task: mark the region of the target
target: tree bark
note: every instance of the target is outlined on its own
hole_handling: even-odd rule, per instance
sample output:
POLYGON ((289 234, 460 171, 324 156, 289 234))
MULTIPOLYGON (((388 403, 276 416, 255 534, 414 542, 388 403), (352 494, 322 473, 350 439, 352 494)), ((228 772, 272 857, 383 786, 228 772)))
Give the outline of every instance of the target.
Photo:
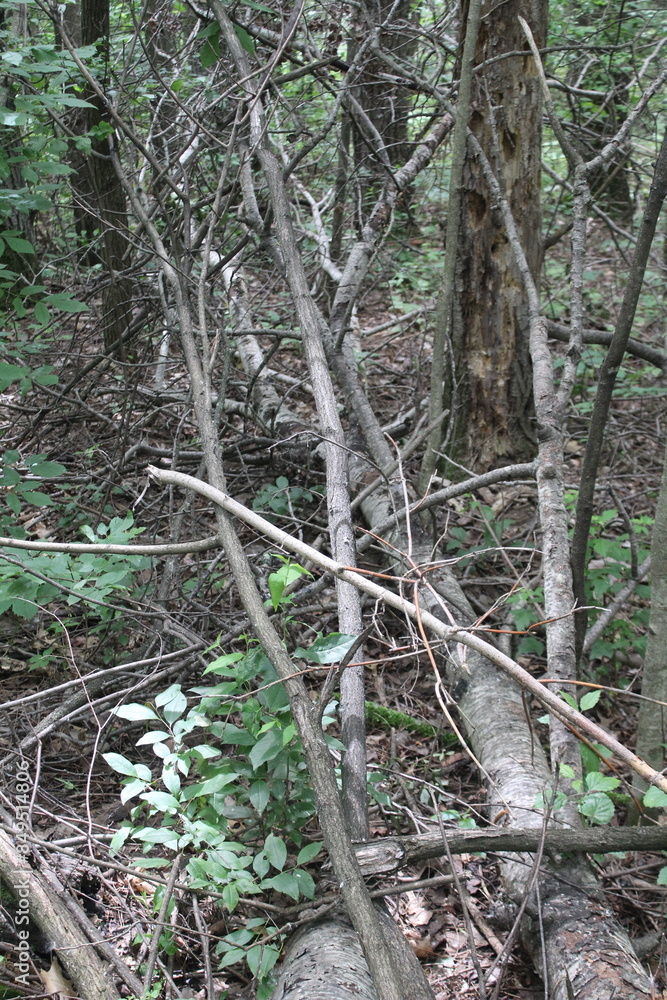
MULTIPOLYGON (((651 609, 646 654, 643 671, 642 694, 656 701, 641 701, 639 710, 636 751, 658 770, 662 770, 667 763, 667 711, 662 703, 667 702, 667 468, 667 453, 666 455, 652 536, 651 557, 651 609)), ((643 792, 648 785, 642 781, 635 781, 635 785, 643 792)))
POLYGON ((294 935, 285 949, 281 974, 270 1000, 347 1000, 352 993, 360 1000, 376 1000, 376 994, 357 935, 349 925, 338 920, 326 920, 310 926, 294 935))
MULTIPOLYGON (((528 319, 523 287, 501 218, 495 207, 476 156, 469 149, 464 169, 462 218, 459 251, 458 297, 454 309, 452 336, 452 366, 445 383, 445 405, 454 415, 447 452, 465 464, 486 467, 531 456, 536 448, 532 426, 531 381, 528 348, 528 319)), ((532 274, 537 276, 540 260, 540 163, 542 100, 539 80, 517 17, 521 14, 529 21, 539 45, 545 44, 547 21, 546 0, 511 0, 502 4, 484 3, 475 62, 479 66, 487 60, 496 60, 477 71, 469 126, 499 176, 515 215, 532 274), (503 54, 518 51, 522 54, 500 58, 503 54)))
MULTIPOLYGON (((355 166, 360 185, 363 220, 359 220, 361 228, 392 168, 402 166, 410 158, 411 148, 408 133, 411 97, 407 89, 380 79, 379 72, 385 68, 375 55, 364 59, 351 93, 358 109, 349 108, 355 166), (382 144, 380 150, 369 131, 369 125, 382 144), (367 118, 365 123, 359 115, 359 110, 367 118)), ((370 35, 375 37, 377 45, 398 59, 409 59, 415 47, 415 40, 405 29, 412 16, 410 0, 364 0, 360 7, 358 38, 363 39, 370 35), (391 23, 385 23, 391 15, 391 23)), ((349 57, 353 59, 360 46, 356 42, 349 47, 349 57)), ((409 195, 407 189, 403 194, 403 202, 407 207, 409 195)))
MULTIPOLYGON (((123 336, 131 320, 132 283, 123 273, 129 267, 126 198, 113 166, 110 155, 113 135, 91 137, 90 153, 76 152, 71 159, 75 172, 72 178, 73 206, 76 231, 89 245, 95 241, 95 232, 99 230, 99 254, 87 248, 84 255, 86 263, 102 262, 106 280, 102 293, 102 316, 104 344, 108 348, 123 336)), ((71 38, 72 44, 91 45, 98 43, 107 67, 109 63, 109 0, 81 0, 80 39, 71 38)), ((105 123, 105 107, 102 99, 88 87, 83 96, 93 106, 82 110, 74 127, 82 136, 105 123)), ((118 352, 124 356, 122 344, 118 352)))
POLYGON ((112 981, 109 968, 105 966, 96 953, 92 944, 75 923, 64 904, 50 888, 46 886, 32 869, 25 856, 15 848, 5 833, 0 830, 0 874, 19 902, 25 900, 25 910, 34 926, 38 927, 45 939, 52 943, 52 950, 76 990, 76 995, 83 1000, 118 1000, 119 994, 112 981))

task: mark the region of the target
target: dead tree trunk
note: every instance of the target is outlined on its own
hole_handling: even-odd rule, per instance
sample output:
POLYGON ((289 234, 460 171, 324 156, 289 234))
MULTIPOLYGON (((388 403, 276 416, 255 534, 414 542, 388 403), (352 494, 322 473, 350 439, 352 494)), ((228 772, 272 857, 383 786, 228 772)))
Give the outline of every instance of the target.
MULTIPOLYGON (((445 407, 451 410, 453 423, 448 436, 447 454, 466 463, 485 468, 512 460, 522 460, 534 453, 527 313, 522 285, 501 218, 489 193, 480 165, 469 148, 464 168, 459 253, 458 291, 452 317, 451 367, 445 384, 445 407)), ((519 14, 528 19, 540 45, 546 37, 547 3, 512 0, 506 4, 484 3, 475 59, 477 65, 469 127, 497 172, 512 207, 533 275, 539 272, 540 244, 540 169, 542 100, 537 72, 517 18, 519 14)))

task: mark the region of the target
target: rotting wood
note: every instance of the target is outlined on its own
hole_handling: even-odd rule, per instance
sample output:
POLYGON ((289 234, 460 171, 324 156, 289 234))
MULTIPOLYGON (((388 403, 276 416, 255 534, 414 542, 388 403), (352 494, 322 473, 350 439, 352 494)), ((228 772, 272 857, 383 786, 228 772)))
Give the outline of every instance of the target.
POLYGON ((0 831, 0 874, 8 887, 14 892, 20 892, 27 901, 30 920, 48 938, 53 941, 53 950, 66 975, 71 981, 80 1000, 119 1000, 119 994, 113 983, 114 973, 110 966, 106 966, 96 953, 95 947, 75 923, 65 905, 31 868, 27 861, 18 851, 4 831, 0 831))

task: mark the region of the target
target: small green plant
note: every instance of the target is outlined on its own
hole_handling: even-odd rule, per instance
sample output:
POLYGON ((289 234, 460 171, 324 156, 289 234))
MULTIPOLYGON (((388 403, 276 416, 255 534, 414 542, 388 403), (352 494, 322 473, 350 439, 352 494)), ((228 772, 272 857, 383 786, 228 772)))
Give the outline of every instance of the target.
MULTIPOLYGON (((609 509, 593 517, 590 540, 590 557, 587 569, 587 592, 590 605, 603 606, 610 603, 629 579, 631 566, 631 544, 629 531, 618 531, 620 523, 616 509, 609 509)), ((610 624, 605 637, 596 641, 590 651, 591 658, 613 656, 617 649, 623 651, 633 646, 640 655, 644 654, 649 621, 649 609, 650 585, 646 584, 637 584, 635 591, 636 597, 645 599, 641 604, 634 604, 631 622, 621 617, 610 624)), ((648 555, 653 518, 642 516, 631 520, 637 548, 637 559, 640 564, 648 555)))
MULTIPOLYGON (((664 791, 652 785, 643 796, 643 805, 648 809, 661 809, 667 811, 667 795, 664 791)), ((667 886, 667 866, 663 866, 660 870, 657 877, 657 884, 667 886)))
MULTIPOLYGON (((605 825, 612 821, 615 811, 615 797, 627 801, 627 796, 614 795, 614 790, 620 786, 620 780, 612 776, 604 775, 599 771, 603 761, 611 756, 611 752, 600 744, 581 744, 581 751, 583 778, 578 778, 573 768, 567 764, 560 764, 559 775, 567 780, 576 798, 578 811, 590 823, 596 825, 605 825)), ((560 696, 572 707, 583 713, 595 707, 599 700, 602 691, 598 689, 585 693, 579 702, 567 692, 561 692, 560 696)), ((562 791, 556 791, 555 797, 551 790, 546 797, 547 801, 551 801, 551 807, 555 813, 569 801, 569 795, 562 791)), ((535 807, 542 810, 546 808, 545 796, 541 794, 536 798, 535 807)), ((543 716, 538 721, 545 724, 549 721, 549 716, 543 716)))
MULTIPOLYGON (((3 501, 14 515, 18 515, 22 508, 22 502, 41 507, 55 505, 48 494, 37 488, 42 480, 56 478, 66 473, 66 467, 57 462, 48 461, 43 454, 21 456, 18 451, 10 450, 4 453, 0 460, 0 489, 3 501)), ((0 364, 0 385, 2 380, 2 368, 13 367, 0 364)), ((5 525, 9 526, 5 517, 5 525)))
POLYGON ((476 519, 476 524, 481 530, 481 536, 471 541, 469 528, 455 525, 449 529, 446 550, 458 557, 464 557, 489 549, 496 549, 503 544, 511 548, 513 544, 504 537, 513 524, 511 518, 497 518, 492 508, 488 505, 476 500, 472 500, 466 506, 466 512, 476 519))
POLYGON ((308 503, 312 503, 315 498, 321 499, 325 492, 323 487, 314 487, 310 490, 295 486, 290 487, 287 477, 281 476, 276 479, 275 484, 266 484, 259 489, 253 501, 253 510, 268 511, 268 519, 273 520, 272 513, 284 517, 293 516, 295 509, 308 503))
MULTIPOLYGON (((88 612, 101 621, 110 621, 116 612, 105 606, 111 596, 128 594, 135 588, 137 572, 150 566, 150 560, 143 556, 86 553, 82 555, 71 555, 63 553, 0 550, 0 614, 8 610, 20 617, 28 619, 36 615, 41 608, 55 601, 70 608, 83 603, 88 612)), ((88 525, 82 529, 90 542, 111 542, 125 544, 145 530, 133 527, 133 516, 129 512, 124 518, 114 517, 108 525, 100 522, 95 533, 88 525)))
POLYGON ((603 775, 597 770, 590 771, 584 775, 583 779, 576 779, 574 769, 564 763, 560 767, 560 772, 563 777, 569 780, 574 791, 579 797, 577 804, 578 812, 592 824, 599 825, 605 825, 612 821, 615 810, 614 802, 607 793, 617 788, 620 783, 619 779, 607 775, 603 775))
POLYGON ((298 563, 293 563, 290 558, 277 554, 276 558, 283 563, 280 569, 268 576, 268 586, 271 597, 269 602, 276 612, 280 606, 290 605, 294 602, 284 593, 287 587, 304 575, 312 575, 298 563))
MULTIPOLYGON (((192 886, 220 893, 224 907, 232 914, 241 896, 277 891, 295 901, 314 897, 315 883, 305 867, 321 850, 320 842, 304 842, 304 828, 315 816, 315 805, 303 754, 290 713, 287 696, 262 648, 253 644, 244 652, 219 653, 203 673, 216 676, 217 683, 193 687, 187 695, 177 683, 157 695, 151 704, 128 704, 115 709, 117 717, 147 725, 136 746, 150 748, 158 766, 152 767, 117 753, 103 754, 108 765, 123 777, 122 802, 141 801, 113 838, 112 849, 118 851, 128 839, 140 843, 143 855, 134 862, 143 868, 168 866, 177 852, 187 856, 186 872, 192 886), (188 694, 196 698, 190 707, 188 694)), ((269 931, 264 920, 245 922, 243 931, 233 930, 218 946, 222 967, 244 959, 254 975, 264 982, 279 954, 277 946, 262 941, 269 931)), ((294 657, 320 664, 339 663, 354 641, 354 637, 336 633, 319 637, 306 649, 295 649, 294 657)), ((330 747, 341 750, 340 742, 327 736, 330 747)), ((333 719, 325 712, 324 725, 333 719)))
MULTIPOLYGON (((621 521, 616 509, 609 509, 592 518, 586 579, 587 603, 592 607, 600 608, 608 605, 628 581, 632 566, 630 531, 621 529, 621 521)), ((594 642, 589 652, 590 659, 612 658, 617 651, 625 653, 632 646, 640 655, 644 654, 649 618, 650 585, 642 582, 635 587, 635 594, 639 601, 634 604, 631 620, 620 616, 609 624, 603 636, 594 642)), ((536 620, 536 606, 543 607, 543 587, 530 590, 526 589, 515 592, 507 599, 516 630, 528 630, 536 620)), ((653 519, 643 515, 631 520, 637 562, 641 563, 648 555, 653 519)), ((516 653, 543 655, 545 642, 538 636, 533 634, 520 637, 516 653)), ((577 492, 571 491, 565 495, 566 505, 572 514, 576 504, 577 492)))

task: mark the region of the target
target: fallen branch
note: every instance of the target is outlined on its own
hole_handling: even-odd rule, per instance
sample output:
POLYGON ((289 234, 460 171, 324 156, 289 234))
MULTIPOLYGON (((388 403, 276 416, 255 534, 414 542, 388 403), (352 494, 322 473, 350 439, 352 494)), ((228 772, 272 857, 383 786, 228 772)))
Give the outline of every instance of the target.
POLYGON ((27 540, 0 536, 0 546, 38 552, 57 552, 71 554, 121 554, 154 556, 184 554, 207 551, 219 546, 219 539, 216 535, 189 542, 174 543, 134 544, 99 543, 77 543, 53 542, 38 540, 27 540))
MULTIPOLYGON (((646 361, 664 371, 667 367, 667 355, 662 351, 641 342, 633 338, 629 338, 626 347, 626 353, 646 361)), ((582 343, 587 344, 596 344, 602 346, 609 346, 614 336, 613 332, 594 329, 582 329, 582 343)), ((571 334, 569 325, 546 319, 549 338, 564 342, 569 342, 571 334)))
MULTIPOLYGON (((479 852, 520 852, 535 853, 543 839, 545 853, 602 853, 618 851, 656 851, 667 850, 667 827, 657 825, 649 827, 599 827, 591 829, 550 829, 545 832, 540 829, 516 829, 446 830, 447 841, 451 854, 479 852)), ((355 845, 357 860, 364 875, 395 872, 407 865, 443 856, 445 852, 441 832, 436 832, 403 837, 387 837, 355 845)))

